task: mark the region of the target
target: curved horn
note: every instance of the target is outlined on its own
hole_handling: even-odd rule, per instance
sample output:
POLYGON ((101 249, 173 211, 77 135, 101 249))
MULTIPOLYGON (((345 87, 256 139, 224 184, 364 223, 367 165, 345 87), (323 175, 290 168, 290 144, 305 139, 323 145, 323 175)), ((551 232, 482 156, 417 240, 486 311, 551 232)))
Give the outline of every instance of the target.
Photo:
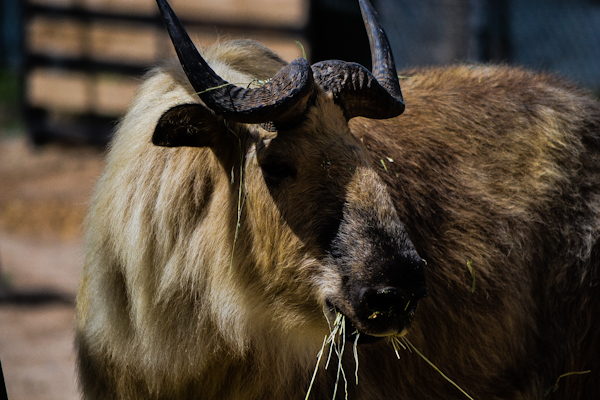
POLYGON ((364 23, 367 30, 370 44, 373 68, 373 74, 359 64, 339 61, 323 61, 312 66, 315 81, 321 85, 323 89, 332 93, 335 101, 342 107, 348 119, 357 116, 379 119, 391 118, 402 114, 405 108, 395 65, 388 40, 375 11, 368 0, 359 0, 364 23))
POLYGON ((188 79, 198 95, 207 106, 217 114, 236 122, 251 123, 258 123, 288 121, 299 116, 304 113, 310 96, 313 90, 313 81, 312 72, 307 61, 303 59, 298 59, 282 68, 271 80, 261 87, 254 89, 245 89, 229 83, 217 75, 204 60, 189 37, 182 24, 166 0, 157 0, 157 3, 181 64, 188 79))

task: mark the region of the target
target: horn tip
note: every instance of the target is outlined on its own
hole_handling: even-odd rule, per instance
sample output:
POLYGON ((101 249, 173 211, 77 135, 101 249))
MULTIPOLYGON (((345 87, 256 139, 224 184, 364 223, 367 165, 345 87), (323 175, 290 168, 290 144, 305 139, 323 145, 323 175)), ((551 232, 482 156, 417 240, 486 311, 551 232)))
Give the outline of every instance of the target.
POLYGON ((366 12, 373 13, 375 12, 373 7, 369 0, 359 0, 359 5, 362 13, 365 14, 366 12))

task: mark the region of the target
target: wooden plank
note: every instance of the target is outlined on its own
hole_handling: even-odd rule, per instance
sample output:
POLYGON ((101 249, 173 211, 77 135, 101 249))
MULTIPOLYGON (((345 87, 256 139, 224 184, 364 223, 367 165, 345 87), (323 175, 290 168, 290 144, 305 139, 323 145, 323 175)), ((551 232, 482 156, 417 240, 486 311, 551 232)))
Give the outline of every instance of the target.
POLYGON ((172 7, 180 16, 188 18, 201 18, 210 21, 226 21, 230 23, 268 24, 273 26, 301 28, 306 25, 308 18, 308 0, 255 0, 251 1, 243 0, 171 0, 172 7))
POLYGON ((154 63, 158 56, 159 37, 164 34, 155 27, 136 24, 96 22, 87 25, 67 18, 58 19, 39 16, 32 19, 27 30, 27 45, 30 52, 61 57, 85 57, 92 60, 107 61, 117 61, 132 64, 148 65, 154 63))
POLYGON ((100 115, 105 116, 121 116, 127 109, 133 99, 136 90, 140 83, 140 80, 129 77, 114 75, 101 75, 96 78, 96 84, 97 96, 95 106, 95 112, 100 115))
POLYGON ((148 65, 154 63, 158 57, 159 41, 159 36, 163 34, 157 28, 134 24, 114 23, 99 23, 91 23, 90 30, 91 54, 94 59, 99 59, 113 61, 123 61, 127 63, 144 64, 148 65))
MULTIPOLYGON (((195 19, 201 21, 240 24, 267 25, 277 27, 283 27, 300 28, 306 25, 308 17, 309 0, 170 0, 170 3, 180 17, 187 19, 195 19)), ((155 1, 147 0, 28 0, 31 4, 69 8, 77 8, 100 12, 121 13, 144 16, 150 16, 158 14, 155 1)))
POLYGON ((37 5, 64 8, 75 8, 84 9, 92 11, 104 12, 121 13, 143 16, 151 16, 157 13, 155 1, 145 0, 28 0, 28 3, 37 5))
MULTIPOLYGON (((134 24, 98 22, 88 25, 68 19, 59 19, 44 17, 35 17, 29 25, 27 32, 27 45, 30 52, 58 57, 87 58, 91 60, 120 62, 128 64, 141 65, 151 65, 164 58, 175 55, 165 30, 154 27, 134 24)), ((195 41, 204 46, 208 46, 216 42, 236 38, 252 38, 265 44, 288 62, 303 55, 301 49, 295 42, 303 39, 299 36, 289 35, 277 36, 253 33, 249 35, 242 30, 218 33, 213 29, 196 29, 192 28, 188 31, 195 41)))
POLYGON ((69 19, 51 19, 43 17, 37 17, 32 19, 26 28, 26 44, 28 52, 48 54, 54 56, 65 56, 70 57, 81 56, 85 50, 83 37, 86 27, 83 23, 69 19))
POLYGON ((154 15, 156 12, 156 2, 147 0, 79 0, 83 7, 90 10, 95 11, 103 12, 122 13, 142 15, 154 15))
POLYGON ((139 81, 133 78, 124 76, 103 74, 93 75, 80 72, 68 72, 59 70, 43 69, 35 69, 29 75, 27 81, 27 96, 28 102, 31 106, 44 108, 55 112, 77 114, 92 113, 103 116, 120 116, 126 109, 133 97, 139 81))
POLYGON ((64 112, 79 113, 85 113, 90 111, 90 105, 88 99, 88 86, 86 83, 86 74, 80 73, 37 69, 32 71, 27 77, 27 100, 30 105, 64 112))

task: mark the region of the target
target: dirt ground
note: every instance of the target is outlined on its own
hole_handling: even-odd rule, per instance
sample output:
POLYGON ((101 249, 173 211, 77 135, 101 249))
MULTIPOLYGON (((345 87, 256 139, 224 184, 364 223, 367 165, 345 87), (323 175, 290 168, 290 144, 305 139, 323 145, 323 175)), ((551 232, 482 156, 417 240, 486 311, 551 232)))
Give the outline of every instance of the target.
POLYGON ((73 336, 74 299, 82 260, 82 223, 92 189, 103 167, 103 156, 100 150, 85 148, 71 148, 55 145, 38 148, 31 147, 24 136, 3 137, 0 133, 0 358, 5 376, 9 400, 39 399, 44 400, 65 400, 77 398, 73 336))

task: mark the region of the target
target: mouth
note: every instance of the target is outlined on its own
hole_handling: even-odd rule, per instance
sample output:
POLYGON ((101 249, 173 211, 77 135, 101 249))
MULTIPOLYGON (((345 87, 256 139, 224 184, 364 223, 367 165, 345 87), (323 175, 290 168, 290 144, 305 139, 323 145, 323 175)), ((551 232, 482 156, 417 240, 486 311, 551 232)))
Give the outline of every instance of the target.
POLYGON ((413 304, 407 303, 403 308, 398 310, 393 308, 386 310, 359 310, 356 312, 345 311, 342 307, 335 306, 332 301, 328 300, 326 302, 328 313, 335 318, 339 314, 345 316, 343 320, 345 325, 343 329, 347 340, 353 342, 357 341, 357 344, 368 344, 377 342, 387 337, 396 336, 403 336, 407 334, 410 328, 417 306, 416 299, 413 304))

